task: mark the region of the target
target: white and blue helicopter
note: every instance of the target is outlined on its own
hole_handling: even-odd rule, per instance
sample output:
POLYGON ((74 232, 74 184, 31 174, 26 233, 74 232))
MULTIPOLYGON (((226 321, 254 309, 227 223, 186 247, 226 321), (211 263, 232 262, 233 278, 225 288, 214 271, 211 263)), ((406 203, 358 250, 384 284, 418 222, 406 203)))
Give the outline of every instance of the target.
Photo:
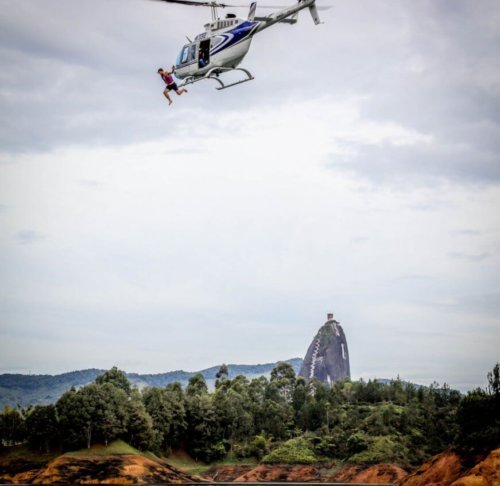
POLYGON ((265 17, 255 17, 257 2, 251 3, 247 19, 238 18, 235 14, 229 13, 222 19, 218 17, 218 8, 233 7, 241 7, 241 5, 231 5, 210 1, 180 0, 160 0, 166 2, 179 4, 211 7, 212 13, 212 21, 204 25, 206 31, 197 35, 193 41, 188 38, 188 42, 181 50, 177 58, 175 66, 175 76, 184 82, 179 87, 207 79, 213 79, 219 83, 219 90, 255 79, 247 69, 237 67, 244 58, 250 47, 254 35, 277 23, 284 23, 293 24, 297 22, 298 12, 308 7, 315 25, 321 23, 318 14, 318 9, 324 9, 329 7, 317 7, 314 0, 299 0, 295 5, 281 9, 265 17), (237 81, 226 84, 220 79, 220 75, 232 71, 240 71, 245 77, 237 81))

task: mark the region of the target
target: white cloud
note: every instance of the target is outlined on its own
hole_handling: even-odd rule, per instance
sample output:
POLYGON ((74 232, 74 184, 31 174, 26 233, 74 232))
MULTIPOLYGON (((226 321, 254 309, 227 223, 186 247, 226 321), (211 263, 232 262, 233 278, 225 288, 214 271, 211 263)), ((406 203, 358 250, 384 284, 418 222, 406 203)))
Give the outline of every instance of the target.
MULTIPOLYGON (((244 118, 233 112, 221 114, 213 125, 197 127, 189 137, 178 135, 163 142, 131 145, 116 149, 68 149, 43 155, 32 155, 2 167, 2 191, 10 209, 3 211, 4 226, 12 235, 21 228, 37 227, 46 236, 39 244, 14 248, 4 243, 6 278, 4 307, 21 335, 43 326, 44 333, 74 344, 76 330, 84 328, 89 341, 96 343, 121 335, 118 354, 137 364, 135 371, 154 371, 183 367, 182 353, 161 354, 165 341, 180 350, 188 342, 201 352, 190 360, 190 370, 212 365, 216 356, 225 361, 273 361, 276 347, 264 338, 281 342, 280 359, 303 354, 325 312, 333 307, 348 332, 355 375, 370 367, 387 377, 412 368, 417 379, 431 376, 418 372, 418 361, 404 357, 425 355, 429 361, 448 340, 453 327, 468 321, 464 316, 485 321, 477 311, 477 301, 462 300, 461 308, 437 306, 439 300, 453 299, 493 282, 498 268, 497 233, 494 210, 499 194, 495 187, 478 195, 474 189, 414 189, 408 192, 376 189, 326 167, 324 155, 340 149, 335 145, 348 134, 354 139, 387 140, 426 143, 425 139, 393 125, 366 123, 358 115, 358 101, 326 99, 285 104, 277 111, 246 110, 244 118), (124 338, 139 331, 154 338, 146 365, 142 350, 124 338), (468 255, 488 253, 487 270, 479 260, 472 269, 469 260, 447 258, 453 251, 468 255), (477 236, 458 241, 455 233, 465 227, 477 236), (444 326, 440 339, 424 338, 437 325, 444 326), (435 199, 433 211, 419 209, 435 199), (421 337, 406 340, 410 329, 421 337), (386 350, 382 358, 373 344, 386 350), (399 343, 393 352, 390 344, 394 338, 399 343), (362 234, 364 244, 352 244, 362 234), (211 351, 200 351, 209 343, 211 351)), ((462 335, 451 338, 457 352, 448 361, 460 359, 462 335)), ((50 367, 41 349, 31 367, 50 367)), ((75 349, 75 360, 82 362, 88 340, 82 337, 81 350, 75 349)), ((492 329, 481 332, 486 342, 492 339, 492 329)), ((449 381, 444 370, 433 378, 449 381)))

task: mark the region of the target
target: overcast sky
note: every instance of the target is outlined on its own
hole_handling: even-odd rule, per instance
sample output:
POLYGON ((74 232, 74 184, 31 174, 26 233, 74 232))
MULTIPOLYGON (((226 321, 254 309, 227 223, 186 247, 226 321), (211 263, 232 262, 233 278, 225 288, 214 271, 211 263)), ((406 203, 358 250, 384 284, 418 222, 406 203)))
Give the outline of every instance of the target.
POLYGON ((0 0, 0 372, 56 373, 85 368, 118 366, 126 371, 156 373, 177 369, 196 370, 222 363, 259 363, 304 356, 310 341, 331 310, 347 332, 353 378, 397 377, 428 385, 435 380, 463 390, 486 385, 486 374, 500 358, 500 3, 492 0, 317 0, 333 7, 320 13, 324 24, 315 27, 307 11, 301 13, 297 25, 278 25, 257 35, 243 64, 256 80, 220 92, 213 81, 198 83, 168 107, 156 69, 171 66, 187 36, 193 38, 211 16, 209 10, 142 0, 0 0))

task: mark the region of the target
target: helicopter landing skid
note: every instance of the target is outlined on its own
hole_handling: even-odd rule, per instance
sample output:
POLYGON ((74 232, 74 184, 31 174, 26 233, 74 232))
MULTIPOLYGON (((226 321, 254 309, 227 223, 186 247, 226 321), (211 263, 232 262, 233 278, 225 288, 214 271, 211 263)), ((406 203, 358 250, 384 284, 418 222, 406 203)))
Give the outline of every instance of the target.
POLYGON ((180 87, 197 82, 203 80, 208 79, 212 79, 218 82, 221 85, 215 89, 220 90, 224 89, 249 81, 253 80, 254 78, 249 71, 243 68, 233 68, 217 67, 215 68, 211 68, 204 76, 198 77, 188 77, 184 83, 180 85, 180 87), (232 83, 227 85, 226 86, 220 78, 219 80, 219 75, 225 72, 229 72, 230 71, 242 71, 246 76, 246 78, 232 83))

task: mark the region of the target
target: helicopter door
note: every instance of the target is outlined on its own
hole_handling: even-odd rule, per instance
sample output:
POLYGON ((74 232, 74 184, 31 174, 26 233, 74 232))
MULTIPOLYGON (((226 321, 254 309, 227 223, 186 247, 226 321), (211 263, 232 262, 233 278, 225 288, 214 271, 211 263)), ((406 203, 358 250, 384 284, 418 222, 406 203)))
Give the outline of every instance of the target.
POLYGON ((198 64, 200 69, 201 68, 202 68, 209 64, 210 60, 210 39, 207 39, 200 42, 198 64))

